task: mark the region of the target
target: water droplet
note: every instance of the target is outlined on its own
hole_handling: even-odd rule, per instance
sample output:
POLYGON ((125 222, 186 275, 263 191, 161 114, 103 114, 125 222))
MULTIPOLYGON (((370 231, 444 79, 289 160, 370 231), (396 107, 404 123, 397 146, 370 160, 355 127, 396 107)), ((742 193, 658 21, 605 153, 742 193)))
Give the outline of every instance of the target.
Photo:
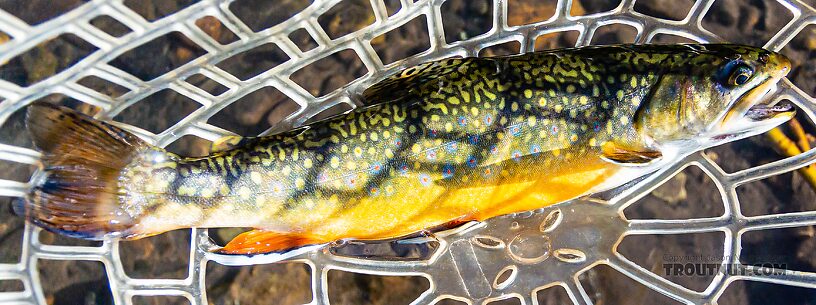
POLYGON ((519 223, 514 221, 510 225, 510 229, 513 230, 518 230, 520 228, 520 224, 519 223))
POLYGON ((551 245, 549 236, 534 234, 528 232, 517 235, 509 244, 507 248, 509 256, 516 261, 525 264, 533 264, 543 261, 549 257, 551 249, 551 245))

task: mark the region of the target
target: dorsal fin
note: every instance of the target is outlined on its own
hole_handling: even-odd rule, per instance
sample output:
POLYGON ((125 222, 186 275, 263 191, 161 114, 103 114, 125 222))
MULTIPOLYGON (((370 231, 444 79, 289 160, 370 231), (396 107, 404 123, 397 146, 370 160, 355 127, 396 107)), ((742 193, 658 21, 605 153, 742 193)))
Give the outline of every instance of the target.
POLYGON ((369 104, 387 101, 390 102, 403 99, 411 92, 429 83, 429 81, 436 80, 443 76, 460 69, 464 68, 465 64, 470 63, 479 58, 450 58, 441 60, 425 63, 408 68, 371 86, 363 92, 363 97, 369 104))
POLYGON ((216 140, 211 144, 210 151, 213 153, 218 152, 222 152, 230 150, 239 146, 245 141, 245 138, 240 136, 234 135, 226 136, 220 138, 216 140))

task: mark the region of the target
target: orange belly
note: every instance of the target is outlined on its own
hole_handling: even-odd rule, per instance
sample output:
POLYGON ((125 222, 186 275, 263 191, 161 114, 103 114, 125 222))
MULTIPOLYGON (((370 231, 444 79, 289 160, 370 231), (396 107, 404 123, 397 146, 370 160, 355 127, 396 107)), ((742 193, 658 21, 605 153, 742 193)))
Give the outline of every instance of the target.
POLYGON ((510 213, 532 210, 568 200, 587 194, 617 171, 618 167, 594 157, 570 162, 581 166, 563 167, 557 172, 552 172, 530 179, 507 179, 503 182, 493 184, 452 188, 441 185, 420 183, 419 173, 413 173, 392 182, 399 187, 393 191, 393 196, 369 196, 354 202, 348 202, 337 205, 325 200, 307 211, 288 213, 286 221, 294 227, 302 228, 303 232, 330 241, 348 238, 376 240, 401 237, 426 229, 457 221, 482 220, 510 213))

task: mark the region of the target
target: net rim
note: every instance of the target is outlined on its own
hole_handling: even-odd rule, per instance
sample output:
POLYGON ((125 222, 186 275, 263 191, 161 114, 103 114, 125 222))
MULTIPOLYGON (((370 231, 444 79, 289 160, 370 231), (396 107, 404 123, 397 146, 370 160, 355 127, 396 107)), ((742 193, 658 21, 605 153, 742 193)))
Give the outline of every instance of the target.
MULTIPOLYGON (((98 118, 110 118, 148 96, 163 89, 170 89, 196 101, 202 107, 158 135, 129 125, 118 124, 154 144, 165 146, 188 134, 211 140, 234 133, 206 123, 211 116, 243 96, 265 86, 275 87, 301 106, 300 110, 264 133, 269 134, 303 124, 307 119, 339 103, 360 107, 359 95, 367 86, 410 65, 450 56, 475 56, 485 47, 512 41, 520 42, 521 52, 533 50, 536 37, 549 33, 579 30, 577 46, 589 45, 597 28, 611 24, 624 24, 637 29, 636 43, 649 43, 657 34, 671 34, 702 42, 719 42, 724 40, 702 27, 702 19, 713 4, 713 0, 697 0, 683 20, 660 19, 634 11, 635 0, 626 0, 610 11, 582 16, 569 16, 572 0, 557 1, 555 16, 533 24, 507 26, 507 0, 492 1, 493 26, 487 33, 449 44, 445 41, 441 12, 443 0, 400 1, 401 9, 389 17, 383 1, 370 0, 375 17, 374 23, 354 33, 331 40, 317 22, 317 16, 326 12, 341 0, 316 1, 288 20, 262 31, 254 32, 228 9, 231 1, 204 0, 159 20, 148 22, 119 1, 92 1, 41 24, 30 26, 15 16, 0 10, 0 27, 14 39, 0 46, 0 61, 5 61, 44 41, 63 34, 74 34, 97 47, 96 51, 69 68, 29 87, 21 87, 0 79, 0 122, 4 122, 14 113, 33 101, 53 93, 60 93, 104 109, 98 118), (208 53, 150 81, 143 81, 105 63, 127 51, 173 31, 179 31, 208 53), (292 73, 328 55, 344 49, 352 49, 368 70, 364 76, 322 97, 314 97, 290 79, 292 73), (388 65, 382 63, 371 45, 371 40, 420 16, 425 15, 431 44, 428 50, 388 65), (243 82, 214 65, 236 54, 270 42, 280 47, 291 58, 287 62, 243 82), (195 26, 193 21, 204 16, 214 16, 240 39, 231 44, 220 45, 195 26), (116 99, 106 96, 75 83, 89 74, 128 88, 132 91, 116 99), (116 18, 133 31, 116 39, 90 25, 89 21, 102 14, 116 18), (230 88, 228 92, 214 97, 183 80, 198 72, 230 88), (303 53, 288 37, 290 32, 304 27, 318 44, 317 48, 303 53)), ((721 232, 725 234, 723 254, 733 254, 722 264, 739 263, 741 235, 748 231, 816 224, 816 211, 747 217, 742 215, 735 189, 740 185, 759 180, 816 162, 816 150, 812 149, 803 154, 728 174, 704 153, 693 153, 675 165, 661 170, 605 203, 606 212, 618 214, 622 223, 605 224, 623 237, 629 234, 667 234, 681 232, 721 232), (723 199, 725 214, 718 217, 677 221, 624 219, 622 211, 688 166, 697 166, 714 181, 723 199)), ((411 304, 429 304, 444 298, 458 299, 469 304, 484 303, 507 298, 518 298, 524 304, 537 304, 535 292, 554 286, 564 287, 575 304, 591 304, 591 299, 578 280, 578 275, 598 264, 606 264, 655 291, 686 304, 715 303, 732 281, 747 280, 816 288, 816 273, 799 271, 776 277, 736 276, 717 275, 703 292, 696 292, 661 278, 624 257, 613 248, 612 253, 594 260, 591 252, 585 263, 561 270, 552 278, 553 282, 538 286, 515 283, 493 295, 474 297, 473 291, 461 290, 458 285, 477 287, 478 283, 436 281, 445 276, 433 269, 457 268, 450 254, 451 245, 466 243, 477 233, 493 232, 499 223, 523 217, 546 217, 545 212, 567 207, 560 204, 531 215, 514 215, 503 217, 439 237, 443 245, 431 261, 411 264, 342 258, 320 251, 297 253, 290 259, 308 265, 312 271, 312 304, 329 304, 327 274, 330 269, 377 275, 415 275, 427 278, 431 287, 411 304)), ((183 279, 135 279, 126 274, 119 258, 119 243, 108 240, 99 247, 81 247, 46 245, 39 242, 39 229, 26 225, 21 260, 19 264, 0 264, 0 280, 14 279, 23 281, 24 292, 0 293, 0 303, 45 304, 37 266, 38 259, 100 261, 104 263, 115 304, 131 304, 135 295, 181 295, 194 304, 207 304, 204 279, 207 262, 211 260, 229 264, 227 259, 204 252, 209 239, 205 230, 192 229, 189 275, 183 279)), ((776 0, 793 14, 793 18, 763 46, 778 52, 805 27, 816 23, 816 10, 799 0, 776 0)), ((816 101, 785 78, 774 98, 791 100, 812 119, 816 118, 816 101)), ((25 164, 37 164, 39 152, 0 143, 0 159, 25 164)), ((18 197, 24 194, 29 184, 0 179, 0 195, 18 197)), ((571 202, 572 207, 589 206, 571 202)), ((506 260, 494 264, 503 268, 506 260)))

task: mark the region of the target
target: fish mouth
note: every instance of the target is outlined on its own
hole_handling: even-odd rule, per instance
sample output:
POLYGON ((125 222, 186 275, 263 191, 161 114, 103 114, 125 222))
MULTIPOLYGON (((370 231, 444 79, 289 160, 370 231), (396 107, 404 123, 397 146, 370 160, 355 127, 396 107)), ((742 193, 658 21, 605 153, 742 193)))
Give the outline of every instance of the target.
POLYGON ((728 112, 720 125, 719 131, 710 139, 713 145, 744 138, 763 133, 791 119, 795 115, 796 111, 795 107, 789 102, 785 101, 774 102, 770 97, 770 93, 776 89, 776 82, 769 81, 765 84, 759 86, 746 93, 728 112), (752 100, 754 103, 750 104, 752 100))
POLYGON ((755 122, 760 121, 771 119, 778 116, 786 116, 795 114, 795 109, 791 103, 786 101, 781 101, 775 105, 765 104, 757 104, 749 108, 744 115, 744 117, 755 122))
POLYGON ((759 126, 763 126, 769 124, 780 124, 792 118, 795 114, 795 108, 790 102, 784 101, 776 101, 772 98, 771 93, 776 91, 778 80, 770 80, 746 93, 740 99, 728 112, 728 114, 723 121, 723 125, 744 124, 759 126), (729 120, 730 115, 734 120, 729 120))

